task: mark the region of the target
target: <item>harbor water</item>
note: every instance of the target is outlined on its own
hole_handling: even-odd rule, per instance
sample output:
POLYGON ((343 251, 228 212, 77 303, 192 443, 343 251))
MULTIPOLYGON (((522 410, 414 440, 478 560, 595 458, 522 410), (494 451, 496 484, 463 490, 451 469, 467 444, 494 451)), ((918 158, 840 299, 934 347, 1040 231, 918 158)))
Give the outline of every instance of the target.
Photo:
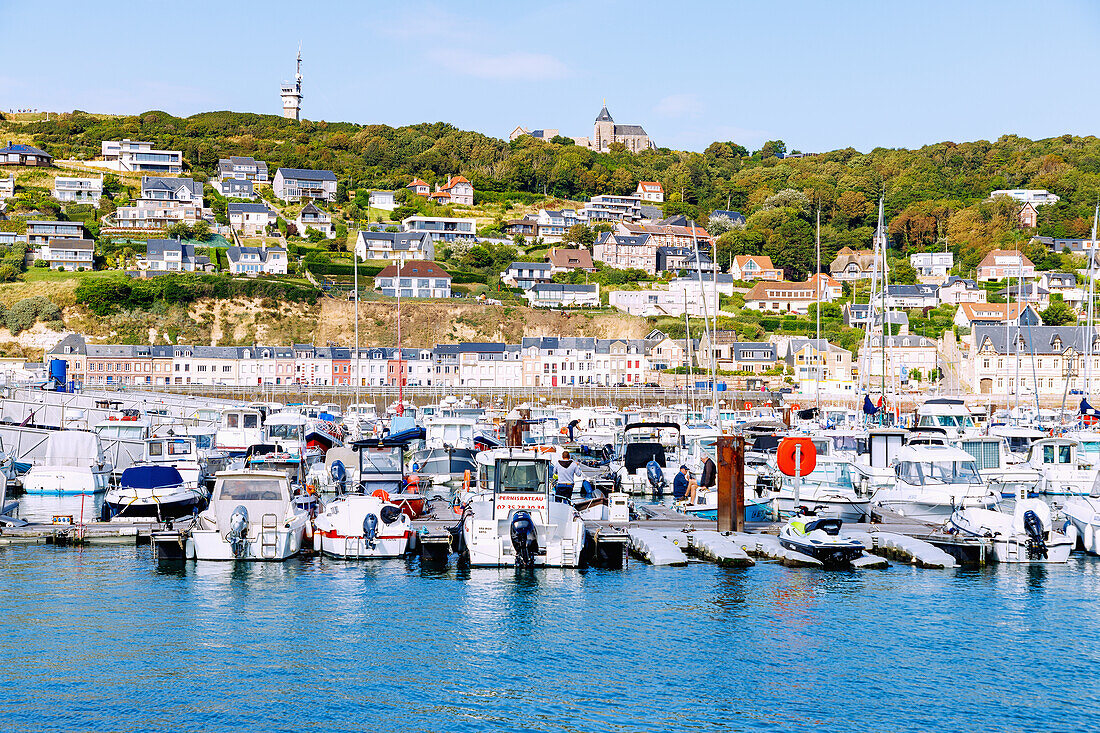
POLYGON ((634 562, 624 571, 429 570, 414 560, 352 563, 312 558, 273 564, 188 563, 158 567, 148 547, 61 548, 28 546, 0 549, 0 588, 6 611, 0 639, 7 731, 483 731, 496 730, 573 731, 805 731, 1084 730, 1100 712, 1095 682, 1100 659, 1100 561, 1076 556, 1066 566, 934 571, 903 567, 861 573, 790 569, 764 562, 743 571, 699 563, 683 568, 657 568, 634 562))

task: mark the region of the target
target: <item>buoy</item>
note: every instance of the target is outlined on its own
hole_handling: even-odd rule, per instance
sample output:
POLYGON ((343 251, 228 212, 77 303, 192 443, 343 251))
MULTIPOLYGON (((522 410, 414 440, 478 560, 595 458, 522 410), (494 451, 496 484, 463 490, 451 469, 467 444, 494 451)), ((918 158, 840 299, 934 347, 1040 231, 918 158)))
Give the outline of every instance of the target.
POLYGON ((776 461, 777 466, 782 473, 788 476, 805 476, 813 472, 816 466, 816 449, 811 439, 807 437, 787 437, 782 440, 778 447, 776 461), (799 451, 799 460, 796 464, 796 451, 799 451))
POLYGON ((374 497, 379 499, 386 503, 390 503, 390 496, 388 492, 384 489, 376 489, 371 495, 374 497))

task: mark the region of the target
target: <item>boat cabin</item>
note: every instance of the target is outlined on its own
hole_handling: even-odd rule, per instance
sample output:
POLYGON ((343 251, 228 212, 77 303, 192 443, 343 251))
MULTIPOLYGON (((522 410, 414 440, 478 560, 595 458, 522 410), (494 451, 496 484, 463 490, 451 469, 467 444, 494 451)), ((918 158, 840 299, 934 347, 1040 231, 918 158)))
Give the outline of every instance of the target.
POLYGON ((1026 463, 1034 468, 1045 469, 1056 467, 1075 469, 1090 467, 1080 453, 1080 444, 1074 439, 1060 437, 1058 438, 1045 438, 1034 442, 1029 450, 1026 463))
POLYGON ((172 463, 178 461, 198 461, 198 449, 195 438, 190 436, 171 436, 169 437, 156 437, 145 440, 144 461, 155 463, 172 463))
POLYGON ((493 519, 509 519, 516 510, 525 510, 539 513, 542 522, 548 521, 551 492, 551 472, 548 458, 542 455, 523 452, 517 452, 506 457, 497 458, 494 462, 489 485, 493 488, 494 502, 494 510, 493 519))
POLYGON ((976 484, 980 485, 984 483, 978 471, 974 458, 964 450, 948 446, 930 445, 926 446, 907 446, 899 449, 895 470, 898 480, 914 486, 949 484, 976 484))
POLYGON ((378 490, 383 490, 392 495, 402 492, 404 485, 404 455, 403 444, 381 441, 358 441, 354 446, 359 462, 358 479, 361 492, 368 495, 378 490))
POLYGON ((112 416, 105 420, 96 424, 94 430, 101 439, 107 439, 141 441, 148 436, 150 429, 150 422, 135 415, 123 415, 121 416, 112 416))
POLYGON ((930 427, 953 428, 959 431, 972 430, 976 427, 971 417, 971 413, 962 400, 942 398, 928 400, 917 408, 917 427, 930 427))

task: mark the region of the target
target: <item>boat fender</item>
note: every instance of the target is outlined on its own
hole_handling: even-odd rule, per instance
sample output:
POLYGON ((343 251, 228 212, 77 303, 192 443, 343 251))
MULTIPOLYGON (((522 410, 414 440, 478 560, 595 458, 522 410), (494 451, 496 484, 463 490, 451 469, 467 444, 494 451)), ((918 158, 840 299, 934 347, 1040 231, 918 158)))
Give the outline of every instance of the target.
POLYGON ((1062 531, 1066 536, 1069 541, 1072 548, 1076 548, 1078 537, 1078 533, 1075 525, 1071 522, 1067 520, 1064 525, 1062 531))
POLYGON ((1086 551, 1094 551, 1094 531, 1092 523, 1085 523, 1082 535, 1082 542, 1086 551))
POLYGON ((400 508, 391 504, 382 507, 379 513, 380 518, 385 525, 390 525, 397 521, 404 515, 400 508))

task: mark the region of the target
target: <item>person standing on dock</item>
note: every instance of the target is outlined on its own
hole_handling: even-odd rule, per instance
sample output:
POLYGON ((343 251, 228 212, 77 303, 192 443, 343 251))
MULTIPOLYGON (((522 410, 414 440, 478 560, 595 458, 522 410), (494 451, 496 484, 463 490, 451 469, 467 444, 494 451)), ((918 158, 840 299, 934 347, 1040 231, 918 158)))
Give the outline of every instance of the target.
POLYGON ((580 472, 580 468, 578 463, 572 460, 568 451, 563 451, 562 456, 555 466, 556 482, 555 495, 560 498, 571 500, 573 494, 575 482, 580 472))

